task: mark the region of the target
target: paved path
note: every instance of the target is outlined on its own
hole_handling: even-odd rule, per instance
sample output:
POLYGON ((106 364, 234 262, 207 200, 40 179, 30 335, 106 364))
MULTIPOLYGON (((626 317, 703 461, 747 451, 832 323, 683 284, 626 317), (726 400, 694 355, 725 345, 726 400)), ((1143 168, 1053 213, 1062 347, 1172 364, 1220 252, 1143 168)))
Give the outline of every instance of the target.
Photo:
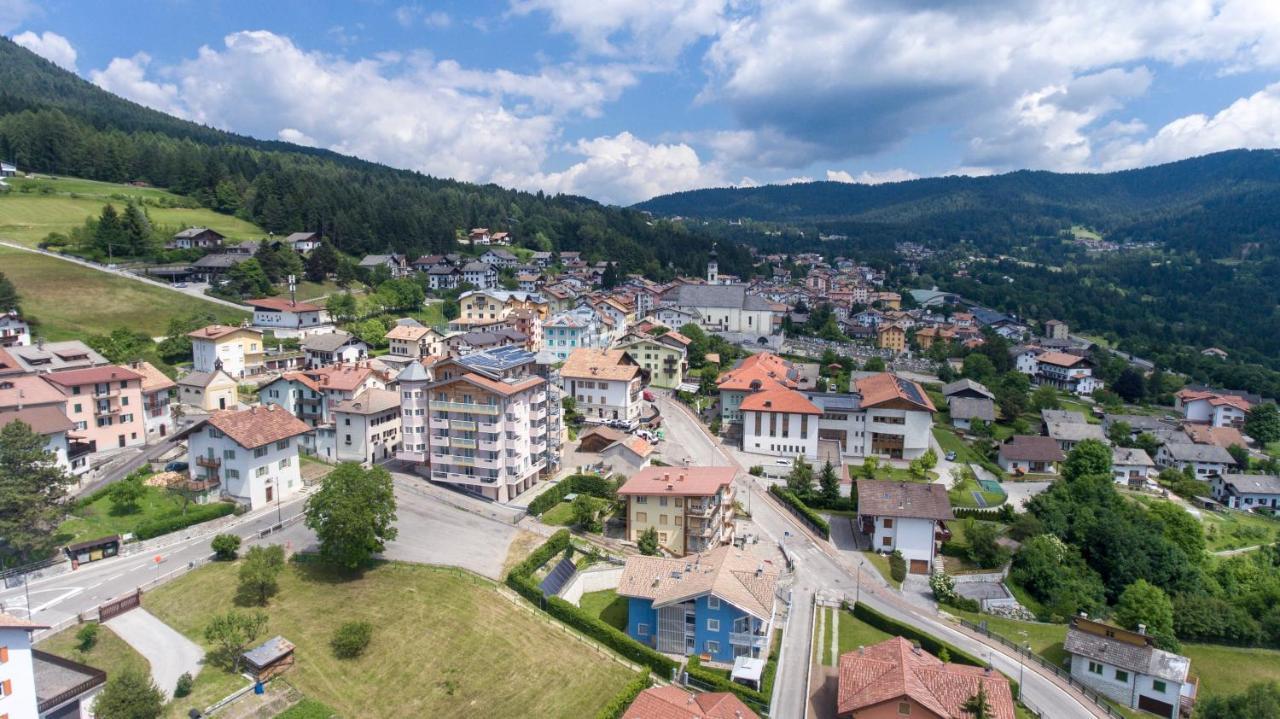
POLYGON ((146 658, 150 664, 152 677, 167 699, 172 698, 173 691, 180 676, 189 672, 193 678, 199 673, 204 653, 202 648, 172 628, 143 608, 139 607, 119 615, 107 621, 105 625, 146 658))

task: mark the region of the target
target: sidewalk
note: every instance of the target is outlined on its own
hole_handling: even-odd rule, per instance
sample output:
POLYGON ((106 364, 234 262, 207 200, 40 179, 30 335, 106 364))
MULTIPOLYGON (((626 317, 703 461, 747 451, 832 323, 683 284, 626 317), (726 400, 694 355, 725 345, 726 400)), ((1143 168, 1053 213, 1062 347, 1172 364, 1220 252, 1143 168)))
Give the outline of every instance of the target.
POLYGON ((203 649, 172 628, 143 608, 137 607, 109 620, 104 624, 148 660, 155 683, 168 699, 172 699, 175 686, 180 676, 189 672, 193 678, 200 672, 204 655, 203 649))

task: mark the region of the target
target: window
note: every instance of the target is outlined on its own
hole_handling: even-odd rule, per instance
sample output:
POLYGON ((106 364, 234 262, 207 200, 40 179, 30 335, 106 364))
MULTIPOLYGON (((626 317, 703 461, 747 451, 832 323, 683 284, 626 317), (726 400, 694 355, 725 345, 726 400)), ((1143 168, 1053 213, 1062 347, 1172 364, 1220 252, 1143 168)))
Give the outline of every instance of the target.
POLYGON ((234 460, 236 457, 236 451, 233 449, 223 449, 223 459, 234 460))
POLYGON ((1115 677, 1116 681, 1127 683, 1129 678, 1129 675, 1127 671, 1116 669, 1115 672, 1115 677))
POLYGON ((634 499, 635 503, 640 504, 647 504, 647 496, 636 496, 634 499))
POLYGON ((893 528, 893 522, 894 522, 893 518, 883 518, 883 527, 887 529, 889 528, 893 528))
POLYGON ((887 536, 882 538, 882 546, 892 546, 892 538, 887 536))
POLYGON ((636 522, 647 523, 647 512, 636 512, 636 522))
POLYGON ((659 532, 659 539, 660 543, 666 543, 668 540, 668 534, 665 532, 659 532))
POLYGON ((713 632, 720 632, 720 624, 718 619, 707 619, 707 630, 713 632))
POLYGON ((665 507, 668 506, 668 497, 664 496, 659 497, 659 506, 665 507))
POLYGON ((659 524, 664 525, 668 524, 668 515, 664 514, 661 514, 659 520, 659 524))
POLYGON ((707 601, 708 609, 715 610, 720 609, 720 598, 713 596, 709 596, 707 601))
POLYGON ((649 632, 649 628, 648 624, 642 623, 638 623, 636 630, 637 635, 642 636, 648 636, 649 632))
POLYGON ((899 702, 898 707, 898 715, 903 716, 910 716, 911 712, 911 704, 908 702, 899 702))
POLYGON ((285 469, 291 465, 291 458, 285 458, 280 460, 279 465, 280 469, 285 469))
POLYGON ((121 404, 122 406, 126 406, 129 404, 128 400, 128 396, 122 396, 121 399, 121 404))
POLYGON ((263 446, 264 447, 259 447, 254 450, 254 457, 259 458, 264 457, 268 451, 267 447, 263 446))
POLYGON ((225 475, 228 480, 233 479, 239 479, 240 475, 238 470, 234 469, 225 469, 225 475))
POLYGON ((718 641, 711 641, 709 640, 705 642, 705 651, 709 654, 714 655, 718 654, 720 650, 720 646, 718 641))
POLYGON ((1102 664, 1096 662, 1090 661, 1088 664, 1088 671, 1093 674, 1102 675, 1103 671, 1103 667, 1102 664))
POLYGON ((74 412, 78 413, 82 412, 82 406, 80 403, 76 403, 75 405, 74 403, 74 412))
POLYGON ((679 515, 674 516, 674 522, 677 527, 683 526, 683 517, 679 515))
POLYGON ((0 697, 6 697, 13 694, 11 680, 7 679, 0 681, 0 697))
POLYGON ((268 467, 265 465, 258 467, 255 471, 255 477, 263 477, 267 475, 268 471, 268 467))
POLYGON ((0 665, 9 662, 8 650, 8 646, 0 646, 0 665))
POLYGON ((290 444, 290 439, 284 439, 276 443, 276 449, 281 450, 287 449, 290 444))
POLYGON ((1161 693, 1165 693, 1167 690, 1167 685, 1165 681, 1161 680, 1153 680, 1152 685, 1154 691, 1161 693))

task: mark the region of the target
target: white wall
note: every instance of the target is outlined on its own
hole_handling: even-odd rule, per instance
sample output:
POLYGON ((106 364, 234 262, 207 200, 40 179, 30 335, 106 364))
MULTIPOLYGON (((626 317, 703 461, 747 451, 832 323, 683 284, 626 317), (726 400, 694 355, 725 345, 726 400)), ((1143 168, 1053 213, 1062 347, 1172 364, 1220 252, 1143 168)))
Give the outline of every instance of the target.
POLYGON ((266 490, 270 485, 282 501, 294 496, 301 488, 299 449, 299 437, 285 440, 286 446, 281 448, 275 443, 268 444, 262 457, 255 456, 256 450, 243 448, 228 436, 215 438, 210 435, 211 426, 207 425, 189 437, 188 464, 194 479, 202 479, 208 470, 196 465, 197 458, 211 456, 223 460, 217 472, 222 482, 221 491, 223 495, 256 509, 267 505, 266 490), (258 469, 266 467, 263 476, 258 476, 258 469), (227 476, 234 472, 239 476, 227 476))
POLYGON ((743 451, 776 456, 794 457, 800 455, 810 459, 816 459, 818 455, 818 439, 819 415, 808 415, 807 433, 802 437, 801 430, 803 414, 787 414, 789 431, 786 437, 782 437, 783 414, 751 411, 743 411, 743 451), (770 434, 770 415, 777 415, 774 431, 770 434), (756 433, 756 416, 760 416, 760 433, 756 433))
POLYGON ((872 550, 879 552, 900 551, 908 563, 912 560, 923 560, 929 563, 931 570, 934 555, 935 537, 935 529, 933 520, 908 518, 876 517, 875 532, 872 539, 872 550), (886 518, 892 520, 892 527, 884 527, 886 518), (890 541, 889 545, 884 543, 886 536, 890 541))
POLYGON ((575 605, 579 605, 583 594, 617 588, 625 567, 609 565, 604 567, 592 568, 577 572, 565 586, 560 593, 560 597, 575 605))
POLYGON ((14 628, 0 628, 0 646, 8 647, 9 661, 0 665, 0 681, 8 680, 11 684, 13 695, 0 698, 0 716, 7 716, 13 719, 34 719, 37 715, 37 700, 32 662, 30 635, 26 629, 14 628))

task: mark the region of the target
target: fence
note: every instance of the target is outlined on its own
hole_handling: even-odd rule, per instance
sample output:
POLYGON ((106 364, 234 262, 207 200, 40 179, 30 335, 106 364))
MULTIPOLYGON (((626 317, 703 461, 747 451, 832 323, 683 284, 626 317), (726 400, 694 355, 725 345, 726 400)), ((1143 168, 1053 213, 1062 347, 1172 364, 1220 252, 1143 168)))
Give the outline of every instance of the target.
POLYGON ((1103 695, 1073 678, 1070 673, 1030 650, 984 627, 960 618, 959 623, 966 628, 994 640, 1008 648, 1013 650, 1023 658, 1053 672, 1055 676, 1067 682, 1069 686, 1075 688, 1087 699, 1098 707, 1109 717, 1124 719, 1124 715, 1112 707, 1110 700, 1103 695))
POLYGON ((130 610, 139 607, 141 603, 141 589, 114 600, 101 604, 98 609, 99 621, 104 622, 112 618, 130 610))

